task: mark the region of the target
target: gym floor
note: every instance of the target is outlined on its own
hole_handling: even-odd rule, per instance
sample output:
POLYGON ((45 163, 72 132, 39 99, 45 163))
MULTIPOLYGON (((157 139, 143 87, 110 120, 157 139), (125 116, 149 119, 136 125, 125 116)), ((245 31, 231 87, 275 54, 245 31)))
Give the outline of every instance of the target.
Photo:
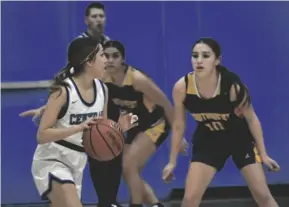
MULTIPOLYGON (((230 207, 234 206, 235 207, 257 207, 257 206, 252 199, 223 199, 219 200, 218 199, 214 200, 204 200, 201 205, 200 207, 230 207)), ((28 204, 24 205, 0 205, 3 207, 47 207, 50 205, 46 204, 28 204)), ((289 197, 279 197, 281 198, 276 198, 278 203, 280 207, 288 207, 289 205, 289 197)), ((181 205, 180 201, 172 201, 165 203, 165 207, 181 207, 181 205)), ((96 207, 96 205, 83 205, 86 207, 96 207)), ((123 205, 124 207, 128 207, 128 205, 123 205)))
MULTIPOLYGON (((256 203, 252 199, 251 194, 249 190, 246 186, 237 186, 233 187, 212 187, 207 189, 203 198, 203 201, 200 207, 257 207, 256 203)), ((289 184, 279 184, 277 185, 269 185, 269 189, 276 200, 279 206, 280 207, 289 207, 289 184)), ((169 194, 169 199, 165 203, 165 207, 181 207, 181 201, 183 197, 184 193, 184 189, 173 189, 170 195, 169 194)), ((1 206, 6 207, 46 207, 50 206, 46 203, 39 203, 37 204, 1 204, 1 206)), ((87 204, 83 206, 90 207, 96 207, 96 204, 87 204)), ((122 205, 125 207, 128 207, 127 203, 122 205)))

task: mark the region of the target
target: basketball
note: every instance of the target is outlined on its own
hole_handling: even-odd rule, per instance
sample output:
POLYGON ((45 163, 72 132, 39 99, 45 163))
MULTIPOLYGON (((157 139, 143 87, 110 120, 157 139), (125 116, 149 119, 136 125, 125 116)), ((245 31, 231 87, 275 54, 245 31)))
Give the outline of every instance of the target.
POLYGON ((124 137, 121 131, 118 126, 118 124, 111 120, 107 119, 99 119, 95 125, 92 125, 90 129, 84 131, 83 136, 83 143, 85 150, 89 156, 97 160, 102 161, 107 161, 111 160, 121 154, 123 150, 124 146, 124 137))

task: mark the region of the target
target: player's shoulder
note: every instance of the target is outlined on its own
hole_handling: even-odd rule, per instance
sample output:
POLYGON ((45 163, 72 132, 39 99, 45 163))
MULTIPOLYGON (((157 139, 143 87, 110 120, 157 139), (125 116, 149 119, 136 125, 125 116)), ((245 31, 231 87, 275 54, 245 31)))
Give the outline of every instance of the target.
POLYGON ((187 74, 179 78, 174 85, 173 90, 174 93, 185 93, 186 91, 186 76, 190 74, 190 73, 187 74))
POLYGON ((186 74, 179 78, 175 84, 175 85, 180 86, 186 86, 186 82, 189 81, 187 80, 193 76, 194 72, 190 72, 186 74))
POLYGON ((137 67, 132 65, 129 65, 127 66, 129 71, 130 70, 133 72, 137 73, 141 73, 145 74, 145 72, 141 69, 137 67))
POLYGON ((67 85, 57 86, 51 88, 49 96, 49 100, 58 100, 62 102, 66 102, 67 98, 69 95, 69 89, 68 91, 69 86, 68 83, 67 85))
POLYGON ((138 80, 147 79, 148 77, 148 76, 145 72, 138 68, 137 68, 134 66, 129 65, 128 68, 128 72, 130 72, 134 80, 138 80))

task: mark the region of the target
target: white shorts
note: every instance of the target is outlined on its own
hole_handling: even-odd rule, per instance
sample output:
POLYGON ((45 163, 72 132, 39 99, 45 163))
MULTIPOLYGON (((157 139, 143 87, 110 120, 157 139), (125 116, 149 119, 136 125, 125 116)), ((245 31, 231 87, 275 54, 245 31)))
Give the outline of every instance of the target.
POLYGON ((32 174, 37 188, 39 193, 43 199, 47 199, 47 195, 51 190, 51 183, 52 179, 61 183, 71 183, 75 184, 79 198, 81 198, 81 191, 82 185, 83 171, 86 165, 87 161, 87 156, 85 153, 76 151, 63 146, 53 142, 44 144, 38 145, 34 154, 32 165, 32 174))

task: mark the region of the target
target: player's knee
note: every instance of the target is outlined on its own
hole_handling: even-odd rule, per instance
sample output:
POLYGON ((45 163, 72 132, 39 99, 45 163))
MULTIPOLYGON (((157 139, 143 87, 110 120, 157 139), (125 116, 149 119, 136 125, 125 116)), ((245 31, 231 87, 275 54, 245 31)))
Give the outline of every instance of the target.
POLYGON ((136 164, 132 158, 124 157, 123 162, 123 173, 124 177, 126 177, 130 176, 138 171, 137 168, 136 164))

